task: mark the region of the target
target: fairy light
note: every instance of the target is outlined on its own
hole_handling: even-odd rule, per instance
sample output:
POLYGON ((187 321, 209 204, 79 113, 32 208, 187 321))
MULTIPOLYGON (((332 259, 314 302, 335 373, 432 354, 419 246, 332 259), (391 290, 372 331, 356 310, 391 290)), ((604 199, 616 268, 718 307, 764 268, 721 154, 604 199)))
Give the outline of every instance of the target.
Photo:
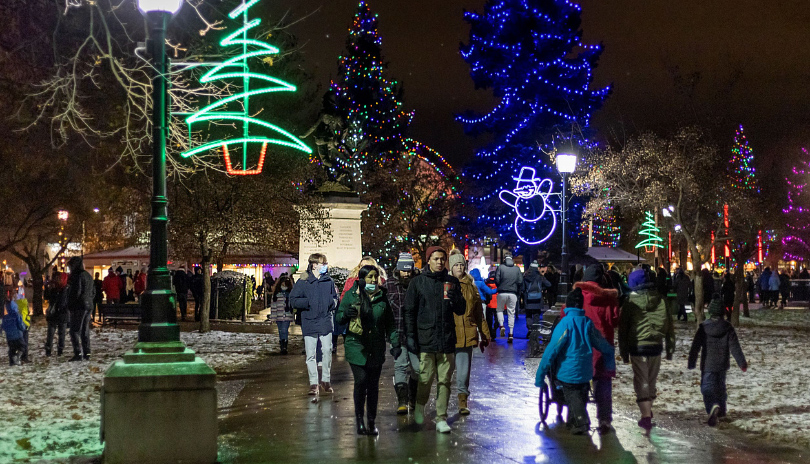
MULTIPOLYGON (((797 166, 792 167, 792 176, 785 179, 788 186, 787 194, 788 198, 788 206, 782 210, 786 217, 786 233, 782 240, 783 250, 783 259, 788 260, 805 260, 810 254, 810 238, 807 233, 807 225, 810 214, 810 207, 806 207, 808 200, 805 190, 808 184, 807 179, 810 168, 810 154, 806 148, 801 148, 804 156, 797 166)), ((766 232, 765 242, 767 245, 767 230, 766 232)), ((767 255, 767 248, 765 254, 767 255)))

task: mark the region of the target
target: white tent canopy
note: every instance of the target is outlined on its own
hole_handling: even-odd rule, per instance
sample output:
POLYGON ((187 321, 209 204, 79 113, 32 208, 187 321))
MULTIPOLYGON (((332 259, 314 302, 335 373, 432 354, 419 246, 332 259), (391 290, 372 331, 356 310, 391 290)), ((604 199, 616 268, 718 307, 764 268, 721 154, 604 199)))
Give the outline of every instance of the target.
POLYGON ((625 262, 630 262, 645 261, 645 258, 640 258, 636 255, 617 248, 605 247, 590 247, 586 254, 600 262, 614 263, 625 262))

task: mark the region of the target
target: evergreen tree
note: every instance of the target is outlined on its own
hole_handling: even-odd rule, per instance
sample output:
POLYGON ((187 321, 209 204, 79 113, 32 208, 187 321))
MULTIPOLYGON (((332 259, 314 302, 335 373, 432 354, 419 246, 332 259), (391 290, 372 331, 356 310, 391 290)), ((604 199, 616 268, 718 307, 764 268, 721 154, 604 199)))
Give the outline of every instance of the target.
POLYGON ((753 166, 754 152, 749 146, 742 124, 736 131, 734 139, 734 145, 732 149, 732 157, 730 161, 731 167, 731 171, 730 175, 733 187, 744 190, 754 190, 759 193, 759 187, 756 180, 755 174, 756 170, 753 166))
POLYGON ((337 116, 338 120, 332 129, 333 146, 339 153, 333 154, 334 166, 330 167, 334 178, 340 177, 340 173, 350 176, 352 187, 362 194, 369 188, 364 177, 370 165, 395 157, 402 150, 406 130, 413 114, 402 109, 402 88, 394 81, 387 80, 384 76, 386 65, 383 60, 380 37, 377 30, 378 16, 372 13, 367 3, 362 0, 358 6, 348 35, 346 53, 339 58, 338 76, 332 83, 324 101, 324 115, 337 116))
POLYGON ((806 190, 808 183, 807 179, 810 174, 810 154, 807 149, 802 148, 803 158, 798 165, 793 167, 791 177, 786 178, 788 186, 788 206, 782 210, 786 217, 786 225, 785 236, 782 241, 784 260, 803 260, 810 257, 810 234, 807 230, 807 225, 810 221, 810 191, 806 190))
POLYGON ((615 208, 608 202, 606 206, 595 214, 592 221, 593 246, 600 247, 607 247, 618 248, 621 236, 621 227, 617 222, 615 208))
MULTIPOLYGON (((602 51, 601 45, 586 45, 581 42, 581 7, 566 0, 488 0, 483 13, 465 12, 465 20, 471 24, 470 43, 461 46, 461 55, 471 67, 471 75, 477 88, 489 88, 500 101, 488 114, 478 115, 469 112, 458 118, 471 136, 489 132, 493 137, 492 143, 480 150, 465 174, 474 186, 467 199, 479 207, 478 225, 492 227, 508 242, 516 238, 511 229, 514 214, 498 199, 499 191, 515 187, 513 178, 523 165, 535 168, 540 178, 557 175, 544 158, 544 151, 553 151, 555 139, 574 138, 573 132, 587 127, 592 113, 599 109, 610 92, 610 87, 591 91, 592 72, 602 51)), ((586 144, 582 139, 573 143, 586 144)))

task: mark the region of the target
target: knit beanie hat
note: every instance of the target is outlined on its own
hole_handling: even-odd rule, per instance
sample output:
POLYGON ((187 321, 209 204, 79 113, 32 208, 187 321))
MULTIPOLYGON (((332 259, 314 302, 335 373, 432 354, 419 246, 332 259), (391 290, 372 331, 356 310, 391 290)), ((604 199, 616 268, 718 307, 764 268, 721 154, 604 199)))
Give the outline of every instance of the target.
POLYGON ((565 304, 566 308, 582 308, 584 304, 584 298, 581 288, 576 288, 567 295, 565 304))
POLYGON ((459 252, 460 253, 451 253, 448 259, 448 269, 452 270, 452 269, 455 264, 462 263, 466 266, 466 261, 463 254, 459 252))
POLYGON ((725 311, 721 303, 721 297, 719 293, 713 293, 711 301, 708 308, 708 312, 710 316, 724 316, 725 311))
POLYGON ((600 264, 595 264, 587 267, 584 272, 582 280, 586 282, 595 282, 602 283, 604 276, 604 267, 600 264))
POLYGON ((531 268, 535 268, 536 269, 540 267, 538 262, 536 261, 538 260, 533 260, 530 265, 531 268))
POLYGON ((643 269, 637 269, 630 274, 628 278, 628 285, 631 290, 635 290, 647 283, 647 272, 643 269))
POLYGON ((396 267, 396 271, 413 271, 415 264, 411 253, 404 252, 399 254, 399 256, 396 267))
POLYGON ((513 258, 511 255, 507 255, 504 259, 504 264, 506 264, 508 266, 512 266, 514 263, 513 258))
POLYGON ((443 252, 446 258, 448 254, 447 252, 443 247, 439 246, 433 246, 428 248, 425 256, 425 260, 426 264, 430 259, 431 255, 435 252, 443 252))

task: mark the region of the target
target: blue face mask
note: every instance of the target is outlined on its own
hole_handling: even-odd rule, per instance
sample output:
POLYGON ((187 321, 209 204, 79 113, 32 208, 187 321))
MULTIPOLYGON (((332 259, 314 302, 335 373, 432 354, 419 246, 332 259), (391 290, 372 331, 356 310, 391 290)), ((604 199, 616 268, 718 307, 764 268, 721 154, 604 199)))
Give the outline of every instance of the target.
POLYGON ((326 274, 328 270, 328 266, 327 265, 323 265, 320 270, 320 274, 322 275, 326 274))
POLYGON ((367 284, 369 283, 365 284, 365 290, 368 292, 372 292, 376 291, 377 287, 377 285, 375 284, 367 284))

